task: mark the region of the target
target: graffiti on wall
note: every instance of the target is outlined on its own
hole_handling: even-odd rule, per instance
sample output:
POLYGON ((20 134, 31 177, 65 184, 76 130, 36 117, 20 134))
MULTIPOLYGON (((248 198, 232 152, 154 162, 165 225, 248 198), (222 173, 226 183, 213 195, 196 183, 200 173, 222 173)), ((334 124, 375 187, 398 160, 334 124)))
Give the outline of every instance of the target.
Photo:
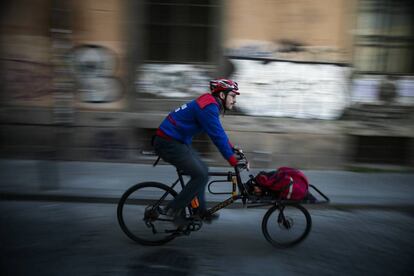
POLYGON ((264 44, 266 45, 258 44, 249 44, 240 47, 234 48, 230 48, 226 49, 226 55, 230 56, 234 56, 250 58, 273 58, 273 54, 274 50, 271 46, 264 44))
MULTIPOLYGON (((90 103, 101 103, 112 102, 118 100, 122 97, 123 87, 119 78, 115 77, 116 65, 116 58, 114 53, 104 47, 92 45, 82 45, 82 46, 74 48, 70 55, 73 72, 72 72, 76 80, 80 101, 90 103)), ((26 101, 37 100, 46 96, 50 96, 54 93, 53 82, 53 66, 49 63, 44 63, 23 59, 13 59, 9 58, 1 60, 4 71, 3 77, 5 89, 9 100, 21 100, 26 101)))
MULTIPOLYGON (((387 80, 387 76, 377 75, 364 75, 353 78, 351 86, 351 101, 361 103, 372 103, 381 100, 381 88, 383 83, 387 80)), ((396 95, 395 102, 402 104, 414 104, 414 78, 410 76, 400 76, 394 78, 391 82, 395 87, 395 91, 396 95)))
POLYGON ((243 96, 238 98, 238 102, 239 106, 246 114, 258 116, 268 116, 302 118, 329 119, 334 119, 339 117, 347 106, 347 89, 350 70, 348 67, 326 64, 313 64, 271 61, 269 62, 264 62, 260 60, 249 60, 235 59, 231 61, 235 64, 236 70, 232 77, 237 80, 242 91, 243 96))
POLYGON ((72 61, 74 74, 76 81, 81 102, 92 103, 105 103, 117 101, 122 97, 123 89, 122 83, 115 75, 117 62, 115 54, 105 47, 94 45, 83 45, 73 49, 72 56, 72 61))
POLYGON ((410 76, 406 76, 399 78, 396 82, 396 83, 398 94, 400 97, 404 97, 409 98, 411 102, 414 101, 414 77, 410 76))
POLYGON ((3 59, 2 62, 4 70, 4 80, 5 90, 7 93, 9 100, 23 100, 25 101, 36 100, 43 97, 51 95, 53 91, 52 78, 52 69, 50 64, 21 59, 3 59))
POLYGON ((320 61, 339 62, 344 61, 344 52, 340 49, 336 47, 320 46, 314 46, 306 45, 305 43, 298 40, 285 39, 281 39, 276 41, 247 41, 241 40, 237 41, 233 41, 234 47, 225 48, 226 56, 234 56, 248 58, 254 58, 277 59, 283 60, 310 61, 316 62, 320 61))
POLYGON ((187 64, 145 64, 139 68, 136 84, 137 91, 147 93, 161 97, 175 97, 179 98, 186 97, 192 97, 195 95, 204 93, 208 90, 209 76, 212 68, 187 64))
MULTIPOLYGON (((237 99, 239 110, 247 115, 304 118, 331 119, 339 118, 347 104, 347 81, 349 77, 349 67, 323 64, 302 64, 285 62, 244 59, 229 59, 234 66, 234 72, 230 77, 238 81, 242 95, 237 99)), ((207 71, 197 70, 191 65, 184 65, 152 64, 143 66, 141 77, 137 83, 141 91, 164 97, 193 97, 208 90, 209 77, 207 71)))

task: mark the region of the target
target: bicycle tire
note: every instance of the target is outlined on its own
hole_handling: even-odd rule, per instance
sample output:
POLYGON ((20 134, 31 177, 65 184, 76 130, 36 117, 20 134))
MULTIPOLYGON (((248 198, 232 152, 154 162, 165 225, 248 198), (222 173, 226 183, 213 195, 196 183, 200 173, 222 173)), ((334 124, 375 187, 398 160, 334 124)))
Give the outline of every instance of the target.
MULTIPOLYGON (((160 200, 163 194, 167 193, 168 200, 174 199, 177 195, 177 192, 168 186, 157 182, 142 182, 131 187, 126 191, 124 193, 118 203, 117 210, 117 216, 119 224, 124 233, 131 239, 136 242, 143 245, 153 245, 153 246, 165 244, 173 239, 178 235, 172 231, 177 229, 172 222, 165 222, 167 228, 168 226, 173 233, 166 233, 158 238, 155 233, 151 236, 152 229, 146 225, 144 218, 146 210, 160 200), (136 226, 129 223, 129 216, 138 218, 136 226), (144 209, 142 216, 136 215, 144 209), (144 189, 148 189, 148 192, 143 192, 144 189), (129 206, 133 207, 131 211, 129 210, 129 206), (143 236, 147 234, 148 234, 148 238, 143 236), (141 230, 143 234, 138 234, 141 230), (127 220, 127 215, 128 217, 128 223, 127 220)), ((164 206, 168 202, 164 200, 161 202, 160 206, 164 206)), ((154 220, 156 223, 157 219, 154 220)))
POLYGON ((263 217, 262 224, 262 231, 267 241, 277 248, 285 248, 292 247, 302 242, 307 237, 310 232, 312 224, 312 220, 310 215, 306 208, 305 208, 299 204, 291 203, 286 204, 278 204, 270 208, 263 217), (276 234, 278 226, 282 230, 277 233, 276 234), (275 220, 273 217, 274 213, 276 215, 275 220), (297 230, 292 228, 297 227, 297 230), (276 228, 274 229, 268 229, 270 228, 276 228))

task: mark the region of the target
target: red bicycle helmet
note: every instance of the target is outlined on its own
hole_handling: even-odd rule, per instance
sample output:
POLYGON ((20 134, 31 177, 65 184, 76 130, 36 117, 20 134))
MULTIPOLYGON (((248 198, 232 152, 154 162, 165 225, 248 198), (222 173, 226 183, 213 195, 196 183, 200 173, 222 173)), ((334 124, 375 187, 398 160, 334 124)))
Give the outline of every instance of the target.
POLYGON ((240 95, 240 93, 238 91, 238 85, 235 81, 227 79, 216 79, 210 81, 210 89, 212 94, 218 93, 221 92, 226 92, 224 93, 232 92, 238 95, 240 95))

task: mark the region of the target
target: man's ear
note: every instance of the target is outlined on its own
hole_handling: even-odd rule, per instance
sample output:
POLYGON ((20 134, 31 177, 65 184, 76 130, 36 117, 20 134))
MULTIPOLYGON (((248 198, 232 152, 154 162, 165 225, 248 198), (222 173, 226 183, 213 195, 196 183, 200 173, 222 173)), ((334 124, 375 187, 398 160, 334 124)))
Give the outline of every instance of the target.
POLYGON ((225 93, 223 92, 219 92, 219 95, 220 99, 224 100, 225 98, 225 93))

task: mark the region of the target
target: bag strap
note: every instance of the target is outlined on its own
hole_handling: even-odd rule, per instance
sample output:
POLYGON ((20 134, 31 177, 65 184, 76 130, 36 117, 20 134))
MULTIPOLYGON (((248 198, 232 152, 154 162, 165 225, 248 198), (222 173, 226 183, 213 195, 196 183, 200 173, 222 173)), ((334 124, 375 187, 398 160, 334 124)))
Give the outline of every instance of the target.
POLYGON ((289 189, 288 193, 286 197, 288 199, 290 199, 293 191, 293 179, 294 178, 290 177, 289 189))
POLYGON ((290 177, 290 181, 288 185, 285 186, 277 192, 279 192, 279 199, 283 198, 282 197, 282 192, 288 189, 289 189, 289 190, 288 194, 287 199, 291 199, 290 198, 293 191, 293 187, 294 181, 292 177, 290 177))

